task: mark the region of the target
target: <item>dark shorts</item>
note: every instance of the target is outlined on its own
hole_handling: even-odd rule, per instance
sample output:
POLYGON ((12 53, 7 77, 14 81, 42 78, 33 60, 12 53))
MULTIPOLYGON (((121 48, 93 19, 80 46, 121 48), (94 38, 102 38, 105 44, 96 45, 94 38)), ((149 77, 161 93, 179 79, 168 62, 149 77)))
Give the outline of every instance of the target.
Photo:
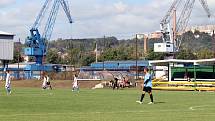
POLYGON ((50 82, 45 83, 48 85, 50 85, 50 82))
POLYGON ((152 90, 152 88, 150 87, 145 87, 144 86, 143 91, 150 93, 152 90))

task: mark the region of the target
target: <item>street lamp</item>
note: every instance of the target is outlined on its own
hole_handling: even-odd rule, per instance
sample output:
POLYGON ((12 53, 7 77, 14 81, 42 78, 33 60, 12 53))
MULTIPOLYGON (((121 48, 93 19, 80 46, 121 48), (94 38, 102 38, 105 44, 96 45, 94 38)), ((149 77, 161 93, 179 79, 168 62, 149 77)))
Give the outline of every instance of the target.
MULTIPOLYGON (((145 37, 145 34, 136 34, 135 38, 136 42, 136 80, 138 80, 139 76, 138 62, 138 39, 141 39, 145 37)), ((145 46, 145 45, 144 44, 144 46, 145 46)))

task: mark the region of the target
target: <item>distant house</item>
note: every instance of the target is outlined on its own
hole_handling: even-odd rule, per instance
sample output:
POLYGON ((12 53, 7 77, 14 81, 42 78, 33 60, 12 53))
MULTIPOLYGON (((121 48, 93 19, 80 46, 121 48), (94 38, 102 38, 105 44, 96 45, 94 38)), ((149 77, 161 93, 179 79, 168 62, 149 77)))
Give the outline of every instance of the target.
POLYGON ((186 29, 186 31, 190 31, 195 32, 197 29, 199 32, 203 32, 206 33, 210 35, 212 35, 214 30, 215 30, 215 25, 205 25, 203 26, 193 26, 186 29))

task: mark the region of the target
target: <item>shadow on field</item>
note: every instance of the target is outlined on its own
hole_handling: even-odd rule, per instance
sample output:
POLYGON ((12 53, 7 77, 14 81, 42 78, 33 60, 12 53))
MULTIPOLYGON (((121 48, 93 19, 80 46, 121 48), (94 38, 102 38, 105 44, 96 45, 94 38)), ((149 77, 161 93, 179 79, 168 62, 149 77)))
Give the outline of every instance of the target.
POLYGON ((159 101, 161 102, 154 102, 154 104, 162 104, 167 102, 163 102, 159 101))

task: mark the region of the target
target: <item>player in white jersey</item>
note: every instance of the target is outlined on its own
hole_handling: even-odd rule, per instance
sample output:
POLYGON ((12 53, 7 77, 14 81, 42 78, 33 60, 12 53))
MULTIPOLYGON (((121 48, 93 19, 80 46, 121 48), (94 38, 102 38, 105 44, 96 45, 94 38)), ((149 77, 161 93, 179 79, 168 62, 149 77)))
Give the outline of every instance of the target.
POLYGON ((6 77, 5 88, 8 95, 11 94, 11 78, 10 71, 6 71, 6 77))
POLYGON ((47 74, 46 76, 46 83, 48 89, 49 87, 52 91, 52 88, 49 76, 47 74))
POLYGON ((74 79, 72 89, 72 91, 79 91, 78 81, 77 78, 79 76, 75 75, 74 74, 74 79))
POLYGON ((43 89, 46 89, 47 87, 47 81, 45 76, 44 75, 42 86, 43 89))
POLYGON ((50 83, 49 79, 50 79, 48 75, 45 75, 43 79, 42 88, 45 89, 49 88, 52 89, 51 83, 50 83))

